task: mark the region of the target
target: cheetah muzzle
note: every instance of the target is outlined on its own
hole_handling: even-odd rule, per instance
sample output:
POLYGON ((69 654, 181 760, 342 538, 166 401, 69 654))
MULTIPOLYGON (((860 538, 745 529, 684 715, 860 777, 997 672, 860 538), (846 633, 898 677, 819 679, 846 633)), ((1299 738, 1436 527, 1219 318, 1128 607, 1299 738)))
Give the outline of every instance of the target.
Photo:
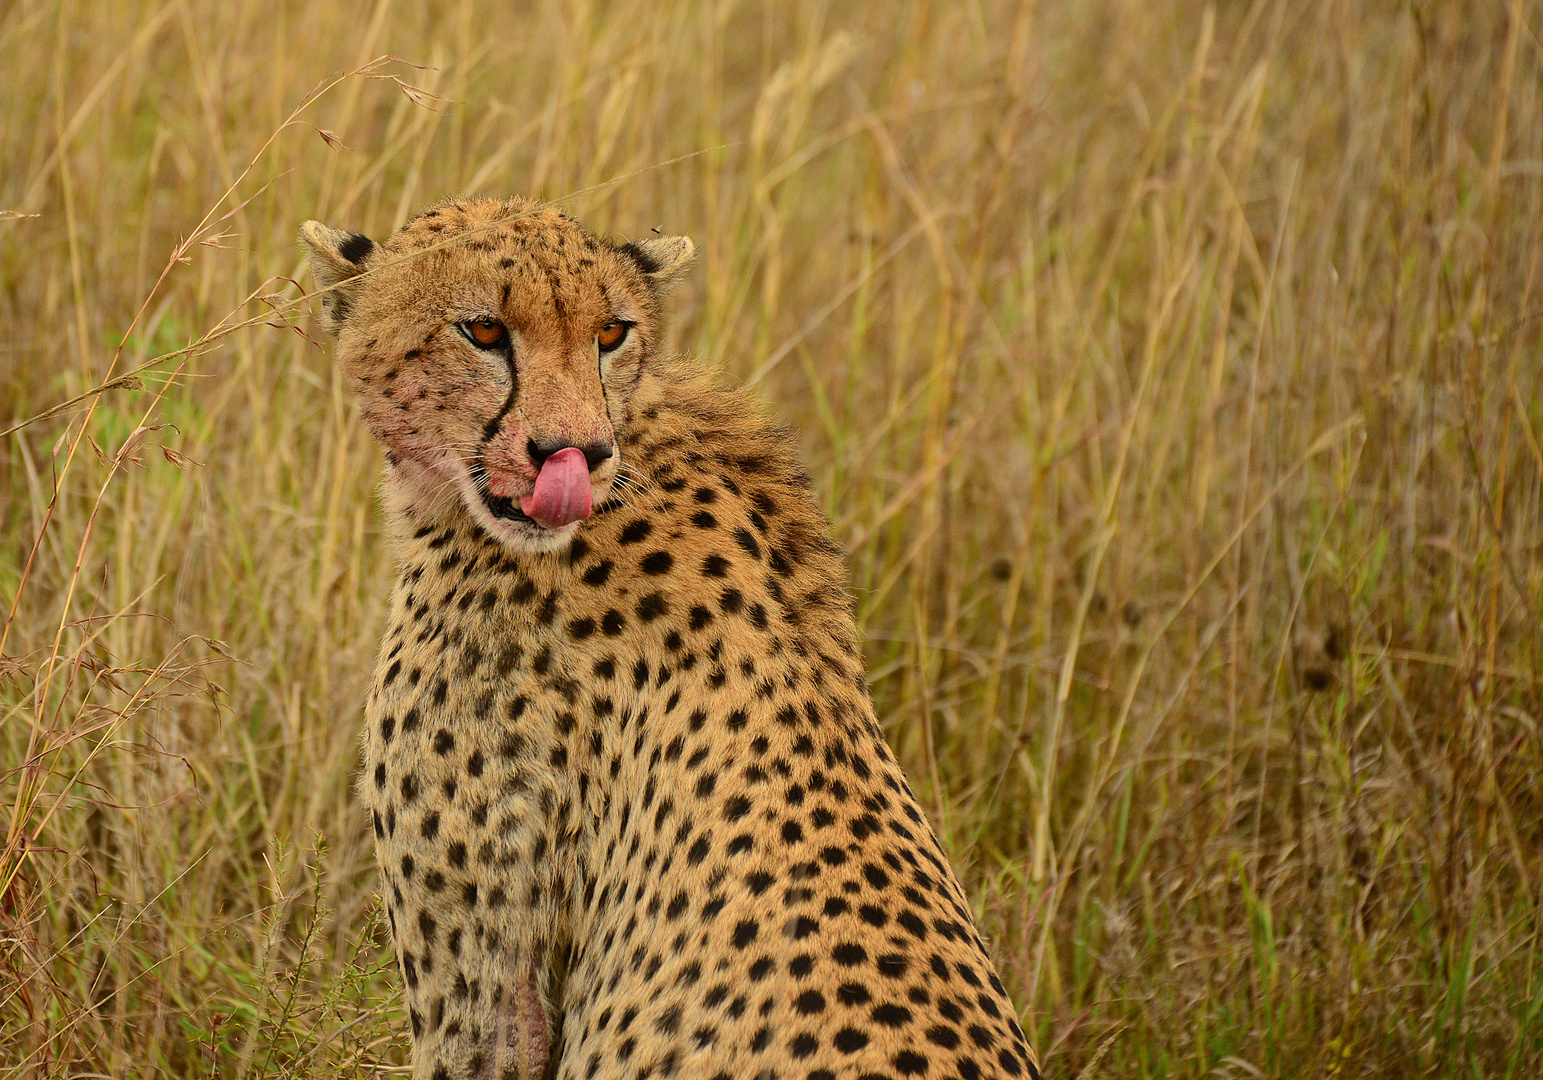
POLYGON ((1039 1069, 971 918, 966 898, 882 736, 867 693, 842 559, 784 435, 746 398, 658 351, 663 303, 694 257, 690 240, 666 237, 614 245, 539 202, 456 199, 434 206, 383 243, 308 221, 302 229, 340 366, 387 458, 383 497, 398 570, 366 714, 361 790, 375 833, 382 888, 412 1023, 414 1076, 431 1080, 642 1078, 1039 1078, 1039 1069))

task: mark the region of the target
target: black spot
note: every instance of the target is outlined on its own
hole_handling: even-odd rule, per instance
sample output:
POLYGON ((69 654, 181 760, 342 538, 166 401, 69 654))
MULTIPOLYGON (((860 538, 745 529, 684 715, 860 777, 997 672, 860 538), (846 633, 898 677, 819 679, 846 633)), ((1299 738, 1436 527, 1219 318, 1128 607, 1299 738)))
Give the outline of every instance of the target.
POLYGON ((702 564, 702 572, 709 577, 721 578, 726 576, 729 565, 728 560, 717 554, 706 556, 702 564))
POLYGON ((761 553, 759 544, 749 531, 741 527, 736 530, 735 539, 742 549, 754 559, 759 559, 761 553))
POLYGON ((904 956, 897 953, 891 953, 878 957, 877 966, 880 973, 890 978, 899 978, 903 977, 908 967, 908 963, 904 956))
POLYGON ((845 1053, 850 1054, 854 1053, 868 1045, 870 1040, 866 1034, 851 1027, 846 1027, 837 1032, 832 1041, 835 1047, 845 1053))
POLYGON ((926 1057, 911 1051, 901 1051, 894 1057, 893 1062, 897 1071, 902 1075, 915 1075, 924 1074, 928 1068, 928 1062, 926 1057))
POLYGON ((633 521, 624 528, 618 538, 620 543, 625 545, 639 542, 646 538, 651 532, 652 526, 648 520, 640 518, 633 521))
POLYGON ((854 983, 846 983, 837 988, 837 999, 843 1004, 849 1006, 860 1006, 866 1004, 871 998, 870 994, 862 985, 854 983))
POLYGON ((555 589, 544 598, 542 606, 537 613, 537 619, 544 625, 550 625, 556 616, 557 600, 557 594, 555 589))
POLYGON ((586 617, 572 619, 567 628, 569 636, 575 640, 582 640, 592 635, 596 629, 596 625, 593 619, 586 617))
POLYGON ((584 584, 598 587, 606 582, 613 568, 612 561, 602 561, 586 571, 583 577, 584 584))
POLYGON ((889 922, 889 913, 881 907, 876 907, 871 904, 863 904, 858 910, 858 915, 870 926, 883 926, 889 922))
POLYGON ((650 553, 641 561, 640 566, 644 573, 653 576, 657 576, 668 572, 673 567, 673 558, 668 552, 660 550, 650 553))
POLYGON ((716 518, 710 511, 702 510, 693 515, 691 521, 696 527, 706 530, 715 529, 718 523, 716 518))
POLYGON ((912 1014, 909 1009, 899 1005, 891 1004, 883 1004, 875 1007, 870 1015, 874 1022, 893 1028, 900 1028, 910 1022, 912 1014))
POLYGON ((503 646, 494 662, 495 674, 500 677, 506 677, 516 668, 523 655, 523 647, 516 643, 510 642, 503 646))
POLYGON ((636 609, 638 616, 645 622, 650 622, 668 612, 668 605, 661 593, 653 592, 642 598, 638 603, 636 609))
POLYGON ((755 920, 748 919, 740 922, 736 927, 733 934, 732 941, 735 948, 742 950, 755 940, 758 934, 759 927, 755 920))
POLYGON ((795 998, 794 1007, 799 1013, 805 1015, 814 1015, 823 1011, 826 1003, 822 994, 816 990, 809 990, 795 998))
POLYGON ((861 945, 854 943, 840 943, 832 952, 832 957, 838 964, 848 967, 860 965, 866 961, 868 955, 866 951, 861 945))
POLYGON ((369 237, 356 233, 349 233, 346 238, 337 248, 339 254, 350 262, 357 265, 374 249, 375 244, 369 237))
POLYGON ((955 1048, 960 1044, 960 1039, 956 1031, 950 1027, 943 1025, 936 1025, 926 1030, 926 1038, 936 1045, 950 1050, 955 1048))

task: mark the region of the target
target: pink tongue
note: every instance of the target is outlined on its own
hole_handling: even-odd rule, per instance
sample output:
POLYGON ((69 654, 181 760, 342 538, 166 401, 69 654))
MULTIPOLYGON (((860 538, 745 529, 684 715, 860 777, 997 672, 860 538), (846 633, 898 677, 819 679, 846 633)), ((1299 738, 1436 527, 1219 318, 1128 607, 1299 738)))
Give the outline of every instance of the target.
POLYGON ((520 510, 545 528, 555 529, 586 518, 591 514, 591 490, 588 464, 583 451, 576 447, 569 447, 552 454, 544 460, 531 494, 520 497, 520 510))

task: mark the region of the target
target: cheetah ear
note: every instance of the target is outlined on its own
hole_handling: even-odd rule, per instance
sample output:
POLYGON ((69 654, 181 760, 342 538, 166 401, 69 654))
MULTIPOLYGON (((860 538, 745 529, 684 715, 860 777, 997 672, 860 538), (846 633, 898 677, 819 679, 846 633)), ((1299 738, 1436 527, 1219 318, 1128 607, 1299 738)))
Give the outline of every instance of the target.
POLYGON ((364 235, 336 229, 315 220, 308 220, 300 228, 300 239, 307 249, 312 272, 321 291, 322 320, 328 331, 335 335, 348 314, 358 286, 347 284, 362 272, 366 261, 376 248, 374 242, 364 235))
POLYGON ((649 237, 622 245, 617 249, 632 259, 645 274, 657 299, 663 300, 674 290, 696 259, 695 244, 685 236, 649 237))

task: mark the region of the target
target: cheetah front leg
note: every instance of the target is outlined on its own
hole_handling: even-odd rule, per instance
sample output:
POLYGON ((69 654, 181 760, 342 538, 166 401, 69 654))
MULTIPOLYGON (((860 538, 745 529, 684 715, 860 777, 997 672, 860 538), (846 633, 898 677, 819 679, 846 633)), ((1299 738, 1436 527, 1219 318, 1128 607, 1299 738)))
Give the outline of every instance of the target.
POLYGON ((566 981, 566 937, 553 944, 559 920, 555 897, 562 894, 552 876, 521 876, 510 867, 477 881, 466 880, 453 887, 433 877, 421 891, 417 886, 427 876, 419 870, 396 902, 400 874, 387 874, 387 892, 393 899, 391 918, 411 1023, 414 1080, 545 1080, 560 1039, 560 1009, 566 981))
POLYGON ((507 1080, 513 1078, 536 1080, 545 1076, 550 1058, 551 1027, 538 985, 536 972, 531 971, 525 977, 518 979, 498 1011, 489 1063, 482 1080, 507 1080))
POLYGON ((410 989, 408 998, 413 1024, 413 1075, 416 1080, 545 1080, 550 1076, 554 1046, 561 1025, 550 1003, 551 973, 523 964, 517 974, 484 970, 483 978, 466 980, 459 976, 450 1003, 438 998, 428 1002, 410 989))

